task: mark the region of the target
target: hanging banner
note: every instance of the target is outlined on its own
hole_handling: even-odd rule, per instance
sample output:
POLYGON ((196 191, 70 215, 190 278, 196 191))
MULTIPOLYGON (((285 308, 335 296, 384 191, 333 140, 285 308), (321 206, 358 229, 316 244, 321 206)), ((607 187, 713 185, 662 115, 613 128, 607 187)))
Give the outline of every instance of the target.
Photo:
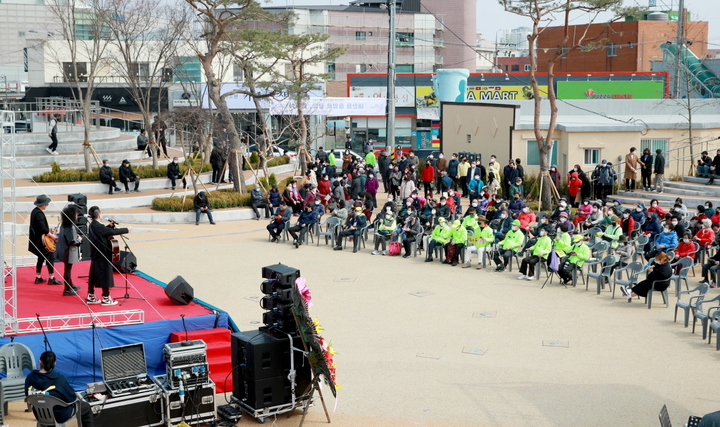
POLYGON ((434 92, 434 88, 431 86, 419 86, 415 88, 415 107, 419 109, 429 107, 439 107, 439 101, 434 92))
MULTIPOLYGON (((352 86, 350 89, 350 98, 378 98, 387 99, 387 86, 352 86)), ((413 87, 395 86, 395 107, 415 107, 415 88, 413 87)))
POLYGON ((417 108, 417 119, 434 120, 439 120, 439 107, 426 107, 422 108, 417 108))
POLYGON ((664 96, 664 81, 660 80, 654 81, 562 81, 557 83, 558 93, 558 98, 563 99, 662 99, 664 96))
MULTIPOLYGON (((303 114, 308 115, 331 116, 385 116, 387 103, 387 99, 383 98, 373 98, 369 99, 355 98, 351 98, 329 97, 330 98, 310 98, 304 102, 303 109, 303 114)), ((297 115, 297 106, 294 101, 286 99, 281 101, 270 101, 270 112, 274 115, 297 115)))
MULTIPOLYGON (((532 87, 528 85, 522 86, 514 86, 505 85, 501 86, 468 86, 466 94, 466 102, 474 102, 490 100, 528 100, 534 98, 532 87)), ((547 97, 547 85, 540 85, 539 90, 541 97, 547 97)))
MULTIPOLYGON (((248 95, 240 93, 236 93, 225 98, 229 109, 234 110, 255 110, 256 106, 252 97, 248 95)), ((207 88, 207 84, 200 84, 200 90, 202 101, 202 107, 206 109, 211 108, 218 108, 209 99, 207 88)), ((221 90, 221 94, 229 93, 235 90, 248 90, 243 84, 227 83, 222 85, 221 90)), ((309 91, 309 96, 319 98, 323 96, 323 92, 321 88, 309 91)), ((262 108, 268 108, 270 102, 268 98, 264 98, 259 100, 262 108)), ((280 93, 275 97, 279 99, 287 98, 287 94, 280 93)))

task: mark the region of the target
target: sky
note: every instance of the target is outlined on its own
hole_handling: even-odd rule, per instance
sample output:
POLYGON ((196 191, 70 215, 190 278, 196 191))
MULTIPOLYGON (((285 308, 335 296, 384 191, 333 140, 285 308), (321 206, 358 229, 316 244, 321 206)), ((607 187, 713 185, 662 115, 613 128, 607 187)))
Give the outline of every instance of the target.
MULTIPOLYGON (((478 13, 477 22, 478 31, 482 33, 483 38, 494 41, 497 31, 503 29, 511 29, 523 26, 530 26, 530 22, 525 18, 506 12, 497 0, 477 0, 477 9, 478 13)), ((720 49, 720 13, 719 0, 685 0, 685 8, 689 10, 693 20, 709 21, 709 49, 720 49)), ((350 0, 269 0, 270 4, 277 6, 293 5, 297 6, 306 5, 335 5, 348 4, 350 0)), ((679 0, 656 0, 658 10, 677 9, 679 0)), ((573 23, 581 24, 588 21, 587 15, 578 14, 573 23)), ((648 0, 640 2, 625 0, 626 6, 637 4, 644 7, 648 5, 648 0)))

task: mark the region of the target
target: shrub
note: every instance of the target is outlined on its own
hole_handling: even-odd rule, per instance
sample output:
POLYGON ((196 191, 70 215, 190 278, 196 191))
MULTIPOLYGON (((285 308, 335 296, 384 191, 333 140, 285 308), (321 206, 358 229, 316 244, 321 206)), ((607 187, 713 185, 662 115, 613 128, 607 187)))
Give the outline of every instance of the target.
MULTIPOLYGON (((46 183, 55 182, 84 182, 99 181, 99 168, 94 168, 91 172, 87 172, 83 169, 69 169, 63 170, 55 163, 53 163, 52 170, 33 177, 33 181, 46 183)), ((163 177, 167 177, 167 165, 161 166, 157 169, 153 169, 151 165, 133 167, 133 171, 142 179, 163 177)), ((197 158, 193 158, 192 164, 195 171, 199 173, 212 169, 208 163, 203 163, 197 158)), ((180 163, 180 169, 181 175, 185 173, 188 167, 189 161, 180 163)), ((113 170, 116 180, 119 180, 119 173, 117 168, 113 170)))
POLYGON ((269 178, 269 182, 270 186, 275 185, 277 185, 277 178, 275 174, 273 173, 272 173, 269 178))
MULTIPOLYGON (((209 203, 211 209, 219 209, 250 206, 250 193, 243 194, 237 193, 232 190, 223 189, 207 193, 209 203)), ((194 195, 191 194, 186 196, 184 202, 182 197, 172 196, 174 197, 157 198, 153 200, 152 206, 154 210, 174 212, 191 211, 195 208, 193 204, 194 195)))
MULTIPOLYGON (((276 157, 271 159, 267 161, 267 166, 270 167, 282 165, 290 163, 290 158, 287 156, 276 157)), ((249 169, 257 170, 259 166, 259 157, 254 163, 251 155, 249 162, 245 162, 243 166, 243 170, 251 170, 249 169)), ((253 154, 257 154, 254 151, 253 154)))
POLYGON ((269 187, 267 179, 264 177, 260 177, 259 179, 259 183, 263 189, 268 189, 271 187, 269 187))
POLYGON ((259 156, 257 152, 252 152, 250 158, 249 157, 249 162, 252 164, 258 164, 259 162, 259 156))

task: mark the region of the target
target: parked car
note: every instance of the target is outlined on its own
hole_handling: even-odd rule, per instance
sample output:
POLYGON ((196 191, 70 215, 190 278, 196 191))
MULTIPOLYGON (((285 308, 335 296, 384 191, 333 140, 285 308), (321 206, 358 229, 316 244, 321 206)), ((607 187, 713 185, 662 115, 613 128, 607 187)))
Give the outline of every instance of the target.
MULTIPOLYGON (((342 164, 342 158, 345 152, 345 148, 339 148, 334 150, 334 152, 336 159, 336 164, 342 164)), ((364 156, 359 155, 357 152, 350 150, 350 154, 357 160, 360 161, 364 160, 364 156)), ((322 150, 329 154, 331 150, 329 149, 322 150)))
MULTIPOLYGON (((282 148, 277 146, 273 146, 272 149, 271 157, 280 157, 286 155, 293 161, 297 158, 297 153, 293 151, 286 150, 282 148)), ((252 144, 248 146, 248 148, 250 153, 259 151, 256 144, 252 144)))

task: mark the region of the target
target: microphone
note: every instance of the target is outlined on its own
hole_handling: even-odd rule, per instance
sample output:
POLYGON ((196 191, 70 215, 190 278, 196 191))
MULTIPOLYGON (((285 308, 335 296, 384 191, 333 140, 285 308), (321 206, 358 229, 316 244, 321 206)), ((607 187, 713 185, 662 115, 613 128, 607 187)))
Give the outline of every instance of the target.
POLYGON ((120 223, 115 221, 114 219, 108 219, 106 220, 115 225, 120 225, 120 223))

